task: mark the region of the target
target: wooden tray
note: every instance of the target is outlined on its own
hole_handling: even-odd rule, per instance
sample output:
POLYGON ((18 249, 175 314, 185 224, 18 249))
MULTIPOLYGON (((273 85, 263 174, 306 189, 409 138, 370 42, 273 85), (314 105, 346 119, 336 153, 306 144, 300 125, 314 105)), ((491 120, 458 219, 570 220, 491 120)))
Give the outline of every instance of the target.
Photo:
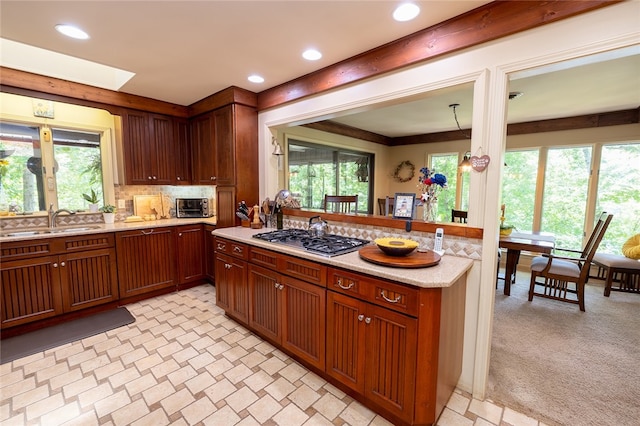
POLYGON ((362 259, 369 262, 389 267, 410 268, 421 268, 434 266, 438 264, 441 258, 440 255, 430 250, 426 252, 421 252, 415 251, 405 256, 390 256, 381 251, 376 245, 368 245, 359 250, 359 254, 362 259))

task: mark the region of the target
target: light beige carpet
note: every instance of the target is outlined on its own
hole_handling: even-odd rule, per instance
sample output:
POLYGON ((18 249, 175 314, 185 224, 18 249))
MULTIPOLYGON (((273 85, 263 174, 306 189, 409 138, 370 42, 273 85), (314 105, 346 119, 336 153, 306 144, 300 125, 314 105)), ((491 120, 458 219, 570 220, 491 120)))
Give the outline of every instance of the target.
POLYGON ((613 291, 609 299, 603 296, 602 281, 594 281, 586 286, 586 312, 580 312, 577 305, 535 297, 532 302, 527 301, 529 274, 518 272, 517 284, 512 287, 511 296, 504 296, 501 281, 496 291, 491 360, 487 398, 553 425, 631 426, 640 424, 640 295, 613 291))

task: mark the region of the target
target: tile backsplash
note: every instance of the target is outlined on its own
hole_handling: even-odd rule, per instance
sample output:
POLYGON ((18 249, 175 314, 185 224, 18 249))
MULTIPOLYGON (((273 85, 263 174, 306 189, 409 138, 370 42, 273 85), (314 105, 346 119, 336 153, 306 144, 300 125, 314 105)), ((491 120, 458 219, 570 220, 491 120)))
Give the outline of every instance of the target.
MULTIPOLYGON (((216 195, 215 186, 167 186, 151 185, 145 186, 135 185, 115 185, 115 191, 116 207, 119 200, 125 200, 125 209, 118 209, 116 215, 116 221, 122 221, 127 217, 134 214, 133 197, 137 195, 165 195, 171 199, 171 205, 175 206, 175 198, 209 198, 213 200, 212 206, 216 206, 216 195)), ((0 231, 9 231, 23 228, 42 227, 48 227, 48 219, 45 213, 30 215, 4 216, 0 218, 0 231)), ((99 223, 103 223, 102 213, 80 213, 73 215, 62 214, 58 216, 58 224, 61 226, 99 223)), ((171 215, 175 218, 175 209, 174 206, 171 210, 171 215)))
POLYGON ((137 195, 163 195, 168 196, 171 200, 171 205, 174 206, 171 210, 171 216, 175 218, 175 198, 207 198, 212 199, 214 208, 217 205, 216 200, 216 186, 173 186, 151 185, 116 185, 115 189, 116 205, 118 200, 124 200, 126 215, 129 216, 134 214, 133 197, 137 195))

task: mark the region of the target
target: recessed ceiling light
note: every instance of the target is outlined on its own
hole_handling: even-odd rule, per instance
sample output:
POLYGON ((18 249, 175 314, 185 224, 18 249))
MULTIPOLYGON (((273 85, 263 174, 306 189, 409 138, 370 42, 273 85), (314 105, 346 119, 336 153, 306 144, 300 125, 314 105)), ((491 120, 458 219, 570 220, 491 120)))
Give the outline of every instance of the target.
POLYGON ((420 8, 416 5, 412 3, 404 3, 395 9, 393 16, 394 20, 402 22, 407 21, 414 19, 420 12, 420 8))
POLYGON ((255 83, 262 83, 264 82, 264 78, 258 75, 250 75, 248 78, 249 81, 255 83))
POLYGON ((302 55, 304 59, 311 60, 311 61, 318 60, 322 57, 322 54, 318 51, 314 49, 309 49, 305 51, 304 51, 302 55))
POLYGON ((58 32, 72 38, 79 39, 89 39, 89 35, 84 31, 77 27, 71 25, 63 24, 59 24, 55 26, 55 27, 58 32))

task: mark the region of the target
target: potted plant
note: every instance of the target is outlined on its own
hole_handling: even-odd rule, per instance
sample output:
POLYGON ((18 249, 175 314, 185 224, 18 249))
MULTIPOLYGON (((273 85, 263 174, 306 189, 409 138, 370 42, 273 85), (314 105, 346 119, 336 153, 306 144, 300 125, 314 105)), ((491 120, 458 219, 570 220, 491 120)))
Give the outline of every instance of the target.
POLYGON ((95 213, 99 211, 98 206, 98 201, 99 201, 97 193, 92 189, 91 188, 91 192, 89 194, 85 193, 82 194, 83 198, 89 203, 89 208, 90 212, 95 213))
POLYGON ((116 207, 113 205, 108 204, 103 206, 99 209, 103 214, 103 217, 105 224, 113 224, 115 220, 115 215, 116 207))

